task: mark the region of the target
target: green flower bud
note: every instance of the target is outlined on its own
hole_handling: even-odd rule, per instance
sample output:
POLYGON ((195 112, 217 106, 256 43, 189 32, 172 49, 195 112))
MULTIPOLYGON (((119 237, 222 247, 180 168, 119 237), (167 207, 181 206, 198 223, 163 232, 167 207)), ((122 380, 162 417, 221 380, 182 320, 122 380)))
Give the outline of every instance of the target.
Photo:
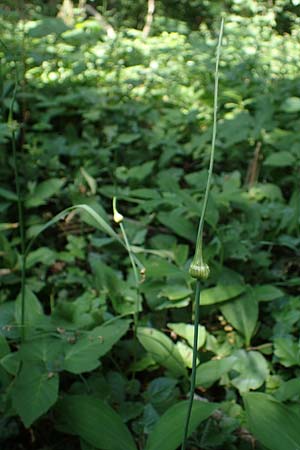
POLYGON ((193 260, 190 266, 189 270, 189 274, 194 278, 199 280, 203 280, 207 279, 210 273, 210 270, 208 265, 202 261, 193 260))

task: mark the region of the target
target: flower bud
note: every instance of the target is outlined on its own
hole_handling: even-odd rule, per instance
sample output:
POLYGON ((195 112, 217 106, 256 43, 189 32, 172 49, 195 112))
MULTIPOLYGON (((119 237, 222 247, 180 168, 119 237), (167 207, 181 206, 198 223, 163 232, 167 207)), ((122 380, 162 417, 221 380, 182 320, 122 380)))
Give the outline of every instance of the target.
POLYGON ((116 206, 116 197, 114 197, 113 200, 113 218, 114 222, 118 224, 122 222, 124 217, 123 216, 123 215, 118 212, 116 206))
POLYGON ((208 265, 202 261, 201 262, 193 260, 190 266, 189 270, 189 274, 194 278, 199 280, 203 280, 207 279, 210 273, 210 270, 208 265))
POLYGON ((116 210, 115 209, 113 216, 113 218, 114 222, 118 224, 119 223, 123 221, 123 217, 124 218, 122 214, 121 214, 116 210))

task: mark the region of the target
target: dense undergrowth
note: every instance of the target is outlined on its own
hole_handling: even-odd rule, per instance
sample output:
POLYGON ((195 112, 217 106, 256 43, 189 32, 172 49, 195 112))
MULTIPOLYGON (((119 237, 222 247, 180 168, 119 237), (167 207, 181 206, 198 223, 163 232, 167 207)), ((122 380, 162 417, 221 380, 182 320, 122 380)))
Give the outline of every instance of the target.
MULTIPOLYGON (((176 450, 182 437, 192 355, 193 282, 187 271, 193 254, 198 221, 206 183, 212 127, 214 68, 216 34, 203 23, 197 32, 180 25, 180 32, 161 30, 154 20, 153 33, 146 40, 138 29, 122 29, 110 40, 95 19, 78 15, 74 27, 67 27, 61 19, 32 15, 24 20, 6 10, 1 19, 1 114, 0 133, 1 215, 0 372, 1 448, 39 449, 176 450), (24 329, 21 325, 20 269, 22 261, 12 147, 12 128, 16 136, 17 158, 27 245, 47 222, 66 207, 85 203, 113 228, 106 228, 86 211, 73 210, 38 236, 27 255, 24 329), (116 197, 131 251, 114 238, 124 239, 118 225, 113 222, 112 197, 116 197), (136 257, 139 262, 138 287, 134 271, 136 257)), ((196 394, 189 449, 244 450, 253 449, 290 450, 299 447, 300 394, 299 211, 300 130, 299 31, 293 27, 290 34, 278 35, 271 8, 251 18, 232 14, 227 17, 220 69, 219 126, 216 147, 215 171, 206 219, 204 255, 211 268, 211 277, 203 283, 196 394)))

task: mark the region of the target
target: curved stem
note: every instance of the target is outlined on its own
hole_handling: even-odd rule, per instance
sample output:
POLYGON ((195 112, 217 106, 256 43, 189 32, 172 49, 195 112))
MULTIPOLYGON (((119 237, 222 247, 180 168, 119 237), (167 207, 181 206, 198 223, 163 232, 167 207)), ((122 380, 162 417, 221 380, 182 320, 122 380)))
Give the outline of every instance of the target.
POLYGON ((198 279, 196 284, 195 303, 195 307, 194 330, 193 353, 192 369, 189 400, 188 407, 187 415, 184 432, 183 442, 181 450, 185 450, 187 442, 190 419, 192 410, 195 387, 196 371, 197 359, 198 337, 198 333, 199 327, 198 327, 200 315, 200 290, 201 284, 198 279))

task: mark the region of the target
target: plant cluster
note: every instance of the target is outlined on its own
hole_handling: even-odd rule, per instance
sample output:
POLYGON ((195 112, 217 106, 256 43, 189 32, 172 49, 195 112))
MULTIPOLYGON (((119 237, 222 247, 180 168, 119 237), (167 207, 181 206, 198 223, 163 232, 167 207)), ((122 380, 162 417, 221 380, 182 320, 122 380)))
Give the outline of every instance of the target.
MULTIPOLYGON (((153 34, 146 39, 139 30, 125 27, 111 40, 96 19, 79 14, 72 28, 56 17, 39 16, 36 11, 26 21, 7 9, 0 19, 1 30, 0 191, 0 286, 0 448, 108 450, 175 450, 181 445, 187 408, 190 371, 192 365, 194 297, 195 281, 187 272, 193 257, 198 222, 205 193, 212 135, 216 33, 203 22, 196 32, 177 22, 177 31, 163 29, 160 20, 153 24, 153 34), (23 262, 26 280, 20 293, 23 262), (15 169, 19 178, 17 192, 13 181, 15 169)), ((298 30, 292 27, 288 36, 276 33, 276 11, 266 7, 249 18, 235 7, 227 17, 220 69, 219 120, 213 180, 205 219, 203 255, 210 268, 210 277, 202 282, 195 396, 189 431, 189 449, 242 450, 294 450, 300 446, 298 427, 300 417, 299 264, 300 168, 299 125, 300 100, 298 30)))

